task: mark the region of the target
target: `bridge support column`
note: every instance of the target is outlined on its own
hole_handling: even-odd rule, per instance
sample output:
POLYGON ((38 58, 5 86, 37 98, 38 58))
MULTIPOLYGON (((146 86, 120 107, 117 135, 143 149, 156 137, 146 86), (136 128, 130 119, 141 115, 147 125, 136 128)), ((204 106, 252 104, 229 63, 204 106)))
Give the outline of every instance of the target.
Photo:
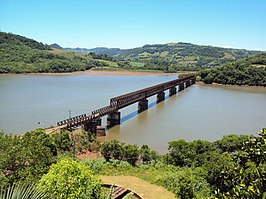
POLYGON ((177 92, 177 91, 176 87, 173 87, 169 89, 169 96, 175 95, 177 92))
POLYGON ((92 133, 96 133, 97 126, 97 122, 96 121, 92 121, 92 122, 83 123, 85 124, 83 126, 85 131, 90 131, 92 133))
POLYGON ((114 112, 113 112, 109 114, 108 113, 107 120, 107 126, 109 127, 120 124, 120 121, 121 113, 118 111, 114 112))
POLYGON ((138 111, 139 113, 143 111, 148 109, 148 100, 147 99, 143 99, 139 101, 138 106, 138 111))
POLYGON ((185 82, 186 87, 189 87, 191 85, 190 80, 189 80, 185 82))
POLYGON ((180 83, 179 86, 178 91, 180 91, 184 90, 184 83, 180 83))
POLYGON ((165 100, 165 92, 162 91, 158 93, 157 96, 157 103, 161 102, 161 101, 165 100))
POLYGON ((101 118, 96 119, 95 121, 97 125, 97 126, 101 126, 102 124, 101 118))
POLYGON ((106 130, 104 126, 97 126, 96 129, 96 136, 106 136, 106 130))
POLYGON ((193 79, 192 77, 191 84, 195 84, 196 80, 195 76, 193 79))

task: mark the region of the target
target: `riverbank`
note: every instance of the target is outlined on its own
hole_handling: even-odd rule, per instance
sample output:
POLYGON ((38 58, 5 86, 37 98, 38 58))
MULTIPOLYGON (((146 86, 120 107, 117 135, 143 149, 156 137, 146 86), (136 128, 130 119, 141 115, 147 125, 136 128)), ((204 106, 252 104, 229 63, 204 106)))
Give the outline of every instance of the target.
POLYGON ((207 84, 201 81, 197 81, 196 84, 201 85, 212 85, 219 86, 238 87, 254 88, 264 88, 265 90, 266 87, 262 86, 257 86, 243 85, 238 85, 234 84, 236 85, 226 84, 221 84, 217 83, 207 84))
POLYGON ((18 74, 10 73, 0 74, 0 76, 19 75, 28 75, 41 76, 45 75, 54 76, 75 75, 94 76, 155 76, 153 75, 162 76, 171 76, 175 75, 182 74, 182 72, 178 73, 167 73, 159 71, 139 71, 121 70, 117 70, 111 71, 113 70, 87 70, 85 71, 81 71, 66 73, 24 73, 18 74))

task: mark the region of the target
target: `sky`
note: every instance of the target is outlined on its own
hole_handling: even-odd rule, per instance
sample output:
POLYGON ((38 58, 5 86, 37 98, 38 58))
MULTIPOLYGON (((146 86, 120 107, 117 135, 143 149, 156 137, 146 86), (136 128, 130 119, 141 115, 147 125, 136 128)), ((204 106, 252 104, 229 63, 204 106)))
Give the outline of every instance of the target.
POLYGON ((47 44, 56 43, 64 47, 69 47, 92 48, 97 47, 128 48, 140 47, 146 44, 160 44, 174 42, 187 42, 195 44, 247 49, 262 50, 266 50, 266 0, 41 0, 0 0, 0 27, 1 31, 8 32, 25 36, 47 44))

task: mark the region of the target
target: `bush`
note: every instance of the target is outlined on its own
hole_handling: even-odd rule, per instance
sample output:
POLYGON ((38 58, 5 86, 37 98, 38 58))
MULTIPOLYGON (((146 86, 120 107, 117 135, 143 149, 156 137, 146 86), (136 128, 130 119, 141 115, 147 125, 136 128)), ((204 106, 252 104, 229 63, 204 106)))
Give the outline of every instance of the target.
POLYGON ((71 199, 85 199, 102 198, 102 193, 101 182, 84 163, 82 163, 69 159, 63 159, 56 164, 52 165, 48 173, 43 176, 39 182, 38 187, 43 190, 44 190, 47 195, 51 198, 64 199, 66 198, 71 199))
POLYGON ((42 175, 48 171, 50 165, 55 162, 57 151, 52 139, 49 135, 45 134, 42 129, 36 129, 35 131, 31 131, 22 136, 17 136, 7 135, 2 132, 0 135, 0 185, 9 183, 9 184, 13 183, 17 181, 23 181, 25 182, 38 180, 42 175))
POLYGON ((158 180, 159 184, 160 184, 176 194, 176 196, 182 198, 180 199, 197 198, 207 198, 209 197, 211 192, 209 184, 201 177, 198 176, 194 174, 192 169, 190 168, 185 167, 177 171, 164 172, 163 176, 158 180))

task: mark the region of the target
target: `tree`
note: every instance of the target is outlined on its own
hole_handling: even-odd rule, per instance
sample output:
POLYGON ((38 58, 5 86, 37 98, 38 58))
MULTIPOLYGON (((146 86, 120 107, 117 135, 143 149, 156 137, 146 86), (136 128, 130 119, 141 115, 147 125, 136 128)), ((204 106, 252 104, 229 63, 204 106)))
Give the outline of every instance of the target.
POLYGON ((266 127, 257 133, 260 136, 250 138, 249 140, 245 141, 243 148, 242 148, 245 153, 246 151, 246 156, 244 160, 245 164, 240 166, 239 172, 235 172, 235 187, 232 189, 231 194, 239 198, 265 198, 266 196, 266 138, 266 127))
POLYGON ((0 132, 0 186, 7 185, 5 184, 11 183, 17 180, 19 177, 18 171, 19 167, 18 155, 20 154, 20 149, 19 144, 21 139, 17 136, 8 135, 3 132, 0 132))
POLYGON ((241 150, 245 142, 246 141, 247 141, 250 136, 251 138, 250 134, 249 136, 245 135, 237 135, 232 134, 228 135, 222 137, 224 138, 218 140, 214 142, 214 145, 219 148, 224 152, 232 152, 236 151, 241 150))
POLYGON ((211 190, 209 184, 201 177, 196 175, 192 169, 187 167, 182 167, 184 168, 179 168, 178 170, 174 170, 163 172, 162 176, 158 180, 160 184, 167 188, 169 190, 175 193, 177 197, 182 199, 199 198, 209 198, 211 190))
POLYGON ((57 154, 56 146, 55 145, 52 138, 48 135, 45 133, 43 129, 37 129, 34 131, 28 132, 24 135, 22 136, 20 144, 21 150, 18 156, 20 159, 20 163, 21 167, 19 169, 19 174, 21 178, 26 180, 27 179, 38 180, 42 175, 48 171, 50 165, 55 162, 57 154))
POLYGON ((192 142, 187 142, 184 140, 177 140, 175 141, 169 142, 169 146, 168 148, 170 156, 170 160, 174 165, 179 166, 198 166, 202 165, 202 160, 205 152, 212 150, 213 150, 212 144, 210 142, 202 140, 196 140, 192 142))
MULTIPOLYGON (((172 163, 177 166, 183 166, 187 165, 189 160, 187 159, 188 155, 192 156, 192 151, 190 151, 189 144, 184 140, 178 140, 170 142, 168 148, 172 163)), ((194 154, 193 155, 194 157, 194 154)))
POLYGON ((227 152, 223 153, 222 154, 220 150, 214 150, 216 151, 212 151, 205 154, 205 158, 204 162, 203 167, 208 173, 207 177, 207 182, 213 186, 215 190, 217 190, 223 193, 230 191, 233 187, 234 186, 233 181, 235 175, 234 173, 237 166, 237 165, 234 161, 231 155, 227 152))
POLYGON ((140 155, 140 157, 144 163, 147 162, 145 163, 149 163, 159 158, 159 156, 157 152, 153 150, 150 149, 148 145, 143 145, 140 149, 139 151, 140 155))
POLYGON ((123 156, 123 146, 124 144, 117 141, 117 140, 113 140, 108 142, 103 143, 101 149, 101 153, 108 162, 111 159, 116 159, 121 160, 123 156))
POLYGON ((60 130, 60 132, 53 135, 54 141, 58 152, 59 152, 63 154, 67 152, 71 151, 72 147, 72 142, 69 135, 69 132, 65 130, 60 130))
POLYGON ((28 132, 24 135, 18 136, 7 135, 2 132, 0 135, 0 178, 2 178, 1 183, 5 184, 8 183, 12 183, 18 181, 35 181, 39 179, 42 175, 48 171, 50 165, 55 162, 55 158, 57 154, 57 151, 52 138, 48 135, 41 129, 35 129, 37 130, 28 132))
POLYGON ((65 198, 72 199, 95 199, 102 198, 101 182, 85 164, 69 159, 63 159, 57 163, 52 165, 48 173, 43 176, 39 182, 38 187, 44 191, 50 198, 65 199, 65 198))
POLYGON ((139 157, 139 151, 137 145, 124 145, 123 148, 123 160, 124 160, 131 164, 131 165, 135 165, 135 164, 139 157))

